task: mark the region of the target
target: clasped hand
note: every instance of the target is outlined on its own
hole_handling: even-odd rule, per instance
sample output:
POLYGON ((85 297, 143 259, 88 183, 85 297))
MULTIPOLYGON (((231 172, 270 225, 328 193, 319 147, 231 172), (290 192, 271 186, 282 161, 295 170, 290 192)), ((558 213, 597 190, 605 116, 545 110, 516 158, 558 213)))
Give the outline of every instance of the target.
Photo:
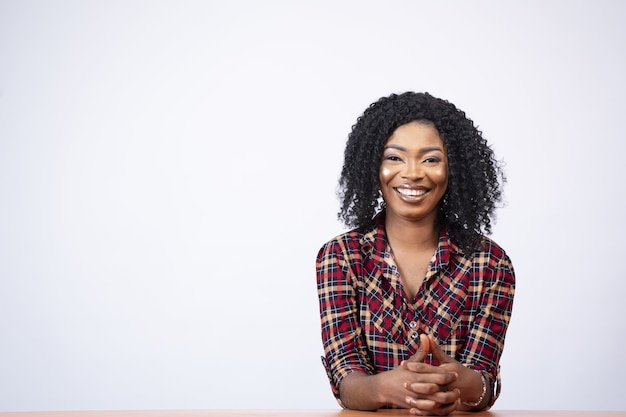
POLYGON ((460 363, 444 353, 432 335, 421 334, 418 351, 408 360, 402 361, 398 370, 411 371, 410 378, 403 385, 411 393, 404 398, 406 403, 410 408, 410 413, 417 415, 447 415, 455 410, 460 396, 460 389, 452 387, 460 375, 457 371, 464 367, 460 363), (439 362, 439 366, 428 365, 424 362, 429 352, 439 362))

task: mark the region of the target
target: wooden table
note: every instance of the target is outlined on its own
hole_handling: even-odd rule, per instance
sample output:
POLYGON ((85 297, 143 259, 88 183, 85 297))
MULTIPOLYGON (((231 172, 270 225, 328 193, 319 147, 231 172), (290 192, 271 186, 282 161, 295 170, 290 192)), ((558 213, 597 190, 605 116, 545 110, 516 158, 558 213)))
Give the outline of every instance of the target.
MULTIPOLYGON (((406 416, 410 415, 407 410, 381 410, 373 412, 346 410, 134 410, 130 411, 118 410, 110 411, 56 411, 34 412, 0 412, 0 417, 357 417, 406 416)), ((626 411, 564 411, 516 410, 493 410, 484 412, 475 413, 455 412, 451 416, 494 417, 626 417, 626 411)))

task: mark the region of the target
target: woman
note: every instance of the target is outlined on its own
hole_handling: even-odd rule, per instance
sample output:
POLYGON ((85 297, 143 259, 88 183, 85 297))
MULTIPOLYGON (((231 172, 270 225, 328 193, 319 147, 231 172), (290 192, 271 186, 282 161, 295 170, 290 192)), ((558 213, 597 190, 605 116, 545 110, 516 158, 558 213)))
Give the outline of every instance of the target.
POLYGON ((499 363, 513 304, 515 278, 512 263, 502 248, 484 235, 491 232, 491 223, 504 179, 492 150, 471 121, 451 103, 426 93, 406 93, 382 98, 370 106, 356 122, 348 138, 339 185, 339 195, 342 202, 339 218, 352 230, 327 242, 318 253, 316 268, 324 350, 323 360, 333 392, 341 405, 351 409, 371 410, 385 407, 406 408, 419 415, 446 415, 455 410, 476 411, 487 409, 495 402, 500 391, 499 363))

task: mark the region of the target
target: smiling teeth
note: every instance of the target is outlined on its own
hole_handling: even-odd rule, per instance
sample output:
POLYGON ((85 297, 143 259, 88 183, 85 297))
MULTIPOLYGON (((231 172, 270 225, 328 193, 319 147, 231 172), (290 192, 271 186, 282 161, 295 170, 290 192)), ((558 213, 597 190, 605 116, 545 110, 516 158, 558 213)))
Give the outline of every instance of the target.
POLYGON ((397 191, 401 194, 406 196, 415 197, 423 195, 427 192, 423 189, 415 190, 417 189, 402 189, 398 188, 397 191))

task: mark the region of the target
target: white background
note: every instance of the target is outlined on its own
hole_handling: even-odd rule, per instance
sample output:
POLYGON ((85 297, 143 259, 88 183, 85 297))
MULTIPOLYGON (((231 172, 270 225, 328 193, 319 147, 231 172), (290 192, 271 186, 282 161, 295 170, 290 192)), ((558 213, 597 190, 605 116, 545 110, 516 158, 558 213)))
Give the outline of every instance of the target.
POLYGON ((352 124, 370 103, 393 92, 426 91, 453 102, 472 118, 507 165, 506 206, 500 211, 493 237, 507 250, 517 270, 518 288, 502 364, 503 391, 496 409, 626 409, 624 390, 624 231, 624 121, 626 89, 626 2, 618 1, 214 1, 0 1, 0 410, 267 408, 337 408, 322 368, 314 268, 316 251, 327 240, 344 230, 337 220, 335 191, 345 140, 352 124))

